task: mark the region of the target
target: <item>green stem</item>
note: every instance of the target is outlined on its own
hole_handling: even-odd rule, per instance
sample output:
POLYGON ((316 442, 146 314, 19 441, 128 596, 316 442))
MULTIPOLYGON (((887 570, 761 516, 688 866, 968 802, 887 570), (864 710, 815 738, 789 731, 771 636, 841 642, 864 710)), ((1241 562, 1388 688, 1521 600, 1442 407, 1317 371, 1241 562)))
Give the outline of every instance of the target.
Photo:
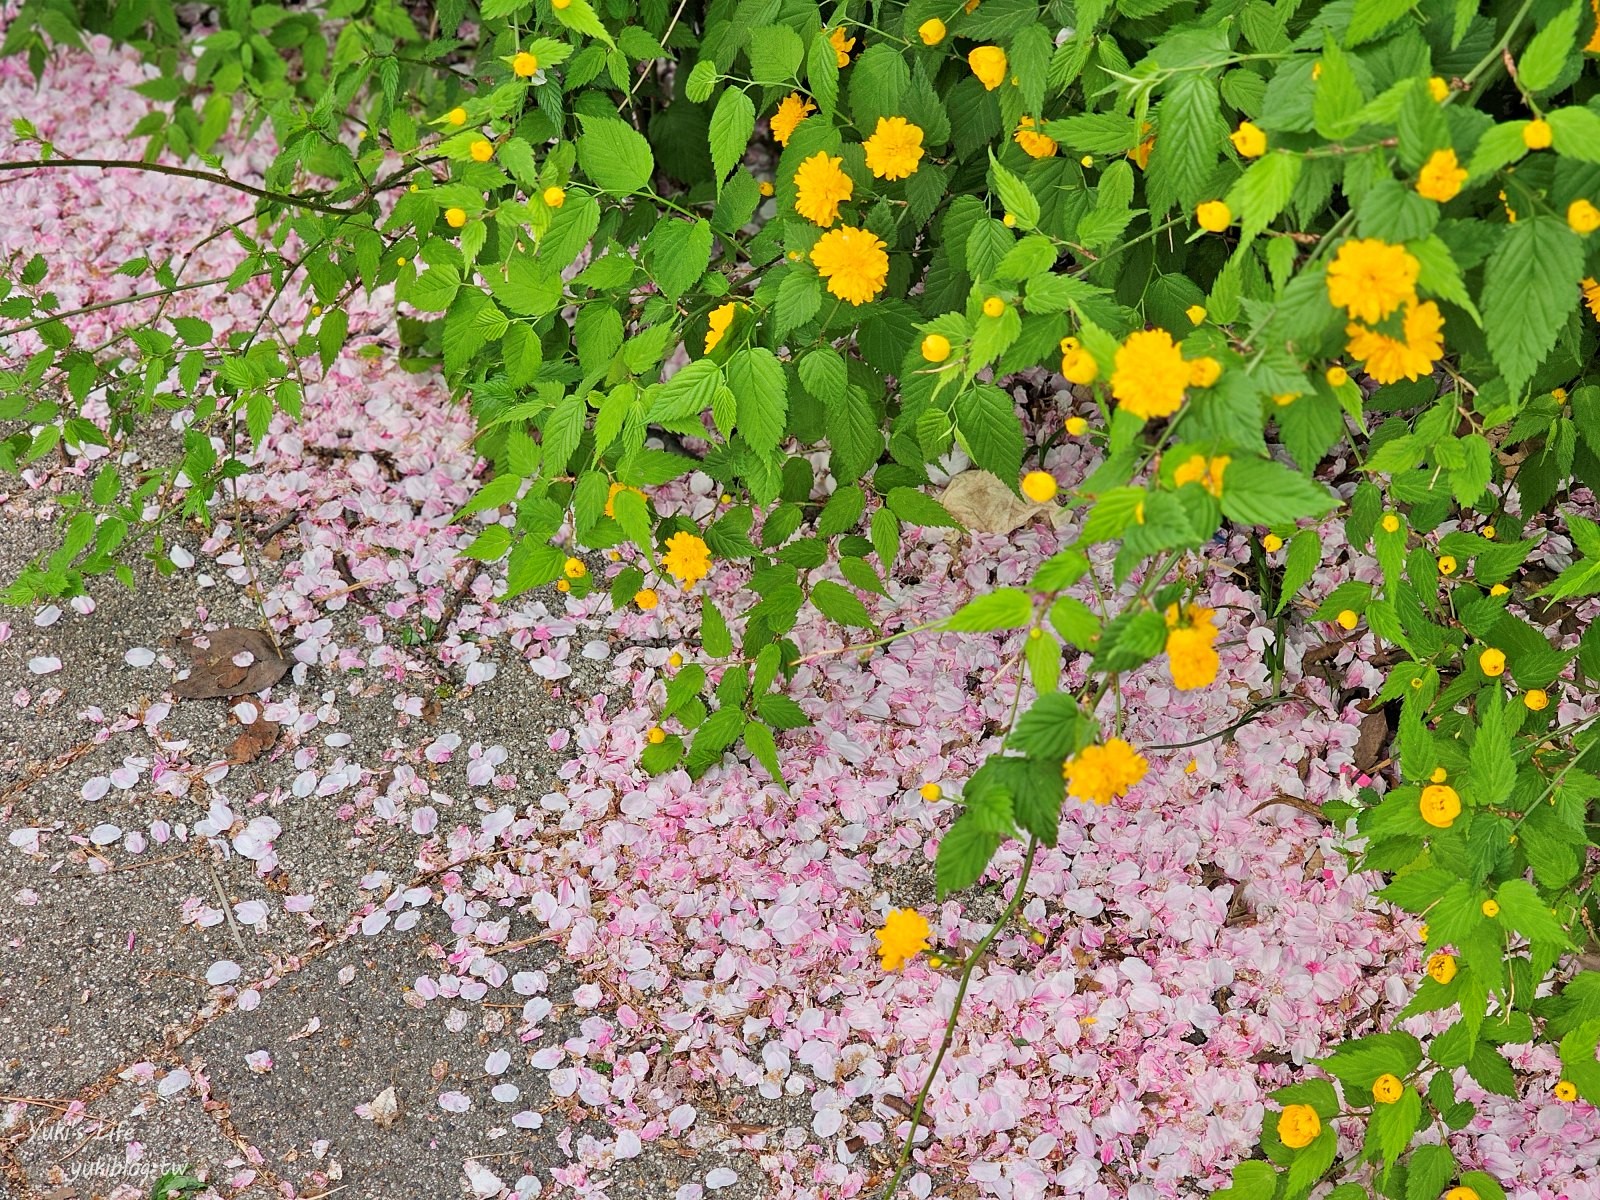
POLYGON ((891 1200, 910 1164, 925 1107, 943 1060, 953 1043, 963 1001, 973 974, 989 947, 1011 920, 1022 903, 1039 843, 1037 838, 1030 838, 1013 897, 985 936, 966 960, 939 1048, 914 1105, 910 1118, 911 1127, 901 1152, 897 1167, 883 1194, 882 1200, 891 1200))

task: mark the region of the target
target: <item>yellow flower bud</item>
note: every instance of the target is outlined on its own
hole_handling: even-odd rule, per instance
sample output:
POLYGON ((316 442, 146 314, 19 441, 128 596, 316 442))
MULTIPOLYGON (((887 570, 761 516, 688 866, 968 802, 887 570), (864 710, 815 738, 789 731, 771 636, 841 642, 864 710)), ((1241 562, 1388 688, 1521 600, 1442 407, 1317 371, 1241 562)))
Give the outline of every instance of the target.
POLYGON ((1195 214, 1197 222, 1203 230, 1214 233, 1220 233, 1228 228, 1232 221, 1232 212, 1228 205, 1220 200, 1205 201, 1197 206, 1195 214))
POLYGON ((1273 553, 1281 549, 1284 544, 1283 539, 1275 534, 1269 533, 1262 538, 1261 544, 1264 551, 1268 553, 1273 553))
POLYGON ((918 28, 918 35, 925 46, 934 46, 942 42, 946 35, 947 30, 944 22, 937 18, 931 18, 921 24, 918 28))
POLYGON ((940 800, 942 796, 942 787, 936 782, 929 782, 922 785, 919 791, 922 798, 928 802, 934 802, 940 800))
POLYGON ((923 340, 921 346, 921 353, 925 361, 932 363, 941 363, 947 360, 951 352, 951 344, 945 336, 935 333, 926 336, 923 340))
POLYGON ((1522 132, 1522 136, 1525 146, 1531 150, 1541 150, 1551 147, 1553 140, 1553 131, 1549 123, 1541 118, 1537 118, 1527 123, 1522 132))
POLYGON ((464 209, 457 207, 450 207, 445 210, 444 216, 447 224, 452 228, 458 229, 463 227, 467 221, 467 215, 464 209))

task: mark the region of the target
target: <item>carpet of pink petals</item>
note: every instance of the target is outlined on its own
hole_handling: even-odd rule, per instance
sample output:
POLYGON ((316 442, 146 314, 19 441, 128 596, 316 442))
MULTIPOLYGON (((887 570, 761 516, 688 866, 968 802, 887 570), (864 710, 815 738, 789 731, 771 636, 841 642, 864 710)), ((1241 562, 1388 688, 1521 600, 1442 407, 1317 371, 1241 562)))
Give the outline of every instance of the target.
MULTIPOLYGON (((870 656, 822 655, 802 667, 791 688, 816 725, 781 739, 789 792, 733 757, 696 783, 679 773, 651 780, 637 767, 675 648, 694 657, 697 600, 663 584, 663 606, 650 616, 541 592, 500 603, 501 575, 452 557, 476 532, 451 520, 477 484, 469 418, 438 381, 350 350, 309 390, 303 422, 277 421, 242 492, 252 505, 301 513, 299 546, 272 572, 266 610, 299 666, 264 702, 298 768, 291 790, 362 828, 382 827, 414 838, 418 868, 463 865, 355 914, 353 937, 412 927, 417 905, 440 904, 453 924, 436 973, 414 981, 414 1003, 522 1002, 524 1057, 500 1078, 545 1071, 554 1093, 605 1117, 614 1138, 561 1136, 567 1162, 544 1177, 504 1181, 519 1195, 605 1197, 613 1167, 660 1138, 721 1140, 707 1098, 743 1099, 786 1125, 747 1139, 739 1175, 771 1196, 827 1200, 872 1194, 878 1163, 908 1130, 895 1105, 917 1091, 957 985, 921 958, 899 974, 880 971, 872 934, 889 908, 919 902, 945 947, 981 936, 971 896, 932 902, 931 860, 961 781, 996 743, 1018 682, 1016 640, 952 635, 906 639, 870 656), (398 720, 419 714, 430 667, 397 633, 420 615, 438 617, 468 570, 477 572, 441 648, 469 686, 544 689, 590 658, 603 690, 571 696, 576 722, 549 744, 566 762, 543 795, 501 770, 505 750, 417 723, 396 730, 407 748, 369 754, 327 738, 331 706, 305 683, 308 666, 385 678, 400 689, 398 720), (566 996, 495 947, 541 933, 555 941, 583 983, 566 996), (469 756, 467 794, 434 795, 425 764, 469 756), (556 1003, 589 1011, 578 1036, 554 1044, 541 1028, 556 1003), (377 607, 354 617, 334 553, 342 550, 377 607), (309 448, 335 445, 393 455, 391 474, 365 452, 332 459, 309 448), (929 804, 917 789, 933 780, 948 798, 929 804)), ((1022 915, 1043 941, 1008 931, 972 985, 958 1039, 930 1105, 932 1145, 908 1192, 922 1198, 963 1182, 994 1198, 1200 1196, 1254 1145, 1270 1089, 1297 1076, 1301 1062, 1402 1006, 1420 971, 1414 928, 1369 899, 1374 880, 1349 873, 1339 833, 1276 799, 1349 796, 1358 712, 1331 712, 1327 685, 1299 670, 1303 653, 1340 632, 1291 623, 1285 689, 1291 697, 1222 741, 1149 752, 1152 773, 1124 802, 1102 810, 1069 804, 1058 847, 1040 854, 1022 915)), ((132 256, 181 253, 252 203, 234 192, 154 175, 55 171, 6 177, 0 254, 44 252, 63 306, 93 303, 137 288, 113 269, 132 256)), ((1554 1103, 1552 1054, 1514 1047, 1524 1100, 1487 1097, 1463 1074, 1461 1094, 1483 1101, 1478 1118, 1452 1140, 1463 1160, 1496 1173, 1528 1200, 1595 1196, 1600 1130, 1589 1107, 1554 1103)), ((1222 681, 1198 693, 1173 692, 1159 667, 1140 672, 1123 692, 1128 737, 1143 748, 1190 741, 1228 725, 1272 687, 1264 657, 1273 626, 1230 570, 1248 550, 1239 536, 1197 564, 1226 623, 1222 681)), ((21 61, 0 63, 0 116, 27 115, 64 154, 138 155, 121 137, 142 113, 135 59, 101 47, 93 57, 62 56, 37 90, 21 61)), ((937 618, 979 588, 1020 582, 1071 533, 1035 523, 1009 538, 913 532, 880 616, 893 628, 937 618)), ((253 796, 230 796, 226 767, 174 757, 131 762, 103 786, 163 787, 192 801, 187 827, 118 831, 96 841, 128 855, 172 836, 225 836, 267 870, 280 825, 253 796)), ((245 581, 234 532, 225 520, 191 543, 188 570, 245 581)), ((192 292, 180 305, 224 329, 255 320, 264 292, 192 292)), ((494 1105, 518 1128, 540 1119, 486 1086, 437 1098, 447 1110, 494 1105)), ((698 475, 656 499, 701 520, 718 507, 712 482, 698 475)), ((219 993, 250 1009, 267 986, 228 963, 212 970, 219 993)), ((356 300, 356 346, 387 334, 388 295, 356 300)), ((184 278, 226 275, 238 251, 225 236, 201 250, 184 278)), ((738 566, 720 566, 703 585, 728 612, 748 599, 738 566)), ((1095 451, 1068 443, 1047 464, 1064 484, 1083 477, 1095 451)), ((1358 636, 1334 660, 1349 686, 1376 685, 1358 636)), ((841 632, 811 615, 795 634, 806 655, 840 645, 841 632)), ((1373 566, 1343 552, 1332 524, 1323 586, 1373 566)), ((115 309, 73 321, 82 339, 99 343, 127 313, 115 309)), ((225 155, 225 169, 247 177, 266 160, 260 143, 225 155)), ((287 329, 307 321, 306 300, 289 294, 276 314, 287 329)), ((724 1169, 676 1193, 696 1200, 730 1181, 724 1169)), ((1008 844, 990 881, 1013 876, 1021 854, 1008 844)), ((287 897, 288 920, 313 923, 306 897, 287 897)), ((29 477, 44 505, 59 473, 29 477)), ((106 733, 134 719, 90 712, 106 733)), ((197 899, 183 920, 221 919, 197 899)))

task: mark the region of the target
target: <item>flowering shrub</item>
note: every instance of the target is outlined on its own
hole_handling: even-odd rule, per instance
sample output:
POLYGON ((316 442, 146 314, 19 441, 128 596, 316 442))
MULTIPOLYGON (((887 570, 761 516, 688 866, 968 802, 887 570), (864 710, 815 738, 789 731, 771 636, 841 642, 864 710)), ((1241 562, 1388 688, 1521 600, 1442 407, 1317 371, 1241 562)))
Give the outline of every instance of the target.
MULTIPOLYGON (((15 471, 53 453, 90 463, 56 549, 12 585, 13 603, 76 592, 142 553, 163 564, 166 519, 206 519, 277 411, 297 412, 301 360, 334 357, 351 332, 341 302, 357 289, 394 288, 407 357, 437 366, 472 410, 493 476, 460 515, 488 514, 466 555, 506 563, 512 593, 551 584, 579 596, 602 584, 582 555, 610 551, 612 602, 654 609, 663 589, 693 589, 717 559, 748 562, 757 604, 736 614, 702 603, 702 662, 674 675, 643 764, 700 775, 739 745, 777 776, 776 740, 806 717, 784 690, 798 653, 788 635, 806 604, 874 646, 892 637, 863 596, 885 597, 905 526, 961 527, 929 490, 935 471, 967 459, 1036 506, 1059 500, 1042 453, 1058 436, 1093 438, 1106 452, 1092 478, 1060 499, 1078 513, 1077 538, 1020 586, 987 591, 939 623, 945 631, 1017 632, 1035 697, 966 786, 935 863, 941 892, 971 887, 1007 838, 1028 844, 1012 899, 987 937, 952 964, 962 988, 1022 899, 1035 847, 1054 845, 1065 803, 1115 804, 1145 777, 1146 756, 1121 736, 1118 680, 1136 669, 1165 671, 1180 691, 1213 684, 1228 620, 1198 602, 1197 555, 1227 521, 1261 534, 1253 572, 1264 596, 1389 650, 1382 691, 1399 729, 1390 777, 1323 813, 1356 822, 1364 866, 1392 875, 1384 899, 1426 920, 1427 973, 1403 1014, 1451 1013, 1428 1043, 1392 1028, 1348 1041, 1278 1096, 1257 1158, 1236 1168, 1233 1195, 1298 1198, 1329 1178, 1336 1194, 1499 1200, 1501 1188, 1428 1135, 1472 1120, 1452 1081, 1459 1067, 1492 1092, 1519 1086, 1499 1047, 1546 1039, 1567 1067, 1556 1098, 1600 1103, 1600 976, 1571 957, 1594 936, 1591 810, 1600 789, 1582 683, 1600 671, 1600 640, 1563 633, 1551 607, 1600 592, 1600 525, 1571 511, 1574 489, 1600 485, 1600 387, 1586 380, 1600 308, 1595 10, 1586 0, 1285 4, 1156 0, 916 0, 881 5, 643 0, 446 0, 421 18, 389 0, 218 7, 216 29, 185 31, 168 0, 85 5, 29 0, 6 30, 3 50, 33 57, 87 29, 141 45, 159 70, 139 91, 170 108, 134 131, 150 140, 143 163, 77 159, 16 121, 38 156, 0 169, 144 169, 227 182, 259 198, 257 220, 230 230, 247 255, 229 285, 265 278, 274 290, 253 330, 217 338, 204 319, 165 316, 165 299, 191 286, 184 261, 123 264, 152 309, 104 344, 83 344, 47 281, 72 263, 16 262, 0 284, 0 334, 17 365, 0 376, 1 464, 15 471), (1318 522, 1341 506, 1348 543, 1375 552, 1381 576, 1317 593, 1318 522), (1000 382, 1060 372, 1093 416, 1040 431, 1000 382), (279 151, 258 182, 222 179, 209 149, 232 124, 271 126, 279 151), (652 489, 693 470, 720 484, 727 503, 706 528, 653 507, 652 489), (182 448, 170 466, 123 477, 115 450, 160 411, 172 415, 182 448), (1542 589, 1520 572, 1549 513, 1582 555, 1542 589), (290 287, 314 295, 312 326, 283 332, 271 309, 290 287)), ((886 971, 932 949, 925 917, 898 909, 878 938, 886 971)), ((900 1167, 960 1015, 958 1002, 909 1123, 900 1167)))

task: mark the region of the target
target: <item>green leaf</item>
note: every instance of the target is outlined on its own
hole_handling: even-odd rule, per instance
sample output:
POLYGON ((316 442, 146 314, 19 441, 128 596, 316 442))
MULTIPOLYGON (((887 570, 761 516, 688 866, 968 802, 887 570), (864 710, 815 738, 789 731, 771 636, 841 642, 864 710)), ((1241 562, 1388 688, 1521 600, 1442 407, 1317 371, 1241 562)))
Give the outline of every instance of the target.
POLYGON ((1569 56, 1577 50, 1577 33, 1580 19, 1587 6, 1580 0, 1575 0, 1552 18, 1540 20, 1537 30, 1524 49, 1518 63, 1518 83, 1529 92, 1535 93, 1545 90, 1561 75, 1569 56))
POLYGON ((1296 533, 1289 541, 1277 605, 1274 610, 1274 615, 1281 613, 1298 592, 1312 577, 1321 562, 1322 552, 1320 537, 1316 530, 1308 529, 1296 533))
POLYGON ((738 429, 745 441, 754 449, 765 452, 775 450, 783 439, 787 410, 786 379, 782 365, 772 351, 761 347, 749 347, 735 353, 728 359, 725 369, 728 386, 736 397, 738 429))
POLYGON ((552 5, 551 10, 558 21, 568 28, 580 33, 593 37, 614 49, 615 43, 587 0, 570 0, 566 7, 556 8, 552 5))
POLYGON ((973 776, 966 790, 993 789, 1004 791, 1011 798, 1011 811, 1018 825, 1048 846, 1056 845, 1061 806, 1065 795, 1065 784, 1059 759, 1042 759, 1007 756, 990 756, 973 776))
MULTIPOLYGON (((1341 1043, 1331 1054, 1317 1061, 1319 1066, 1341 1081, 1367 1090, 1380 1075, 1391 1074, 1403 1078, 1410 1074, 1422 1060, 1421 1043, 1411 1034, 1395 1032, 1370 1035, 1341 1043)), ((1366 1096, 1351 1097, 1358 1103, 1363 1102, 1366 1096)))
POLYGON ((646 241, 645 249, 652 276, 667 299, 676 301, 700 279, 709 264, 713 238, 710 224, 703 219, 690 222, 667 218, 658 223, 646 241))
POLYGON ((1503 701, 1497 688, 1481 706, 1480 724, 1471 747, 1470 756, 1474 797, 1480 804, 1501 805, 1510 800, 1516 780, 1516 769, 1511 752, 1511 742, 1506 726, 1503 701))
POLYGON ((1053 759, 1058 763, 1078 752, 1093 734, 1092 724, 1086 720, 1077 698, 1061 693, 1040 695, 1018 720, 1008 742, 1032 757, 1053 759))
POLYGON ((991 384, 979 384, 962 393, 956 400, 957 429, 966 442, 977 465, 995 475, 1015 493, 1019 485, 1024 447, 1022 431, 1010 395, 991 384))
POLYGON ((757 720, 751 720, 744 726, 743 739, 745 744, 771 777, 784 791, 788 790, 783 779, 773 732, 768 726, 757 720))
POLYGON ((816 100, 821 116, 831 119, 837 107, 839 87, 839 71, 836 52, 825 36, 814 36, 806 53, 807 77, 812 97, 816 100))
POLYGON ((1305 517, 1320 516, 1335 506, 1336 498, 1325 486, 1273 460, 1261 458, 1234 459, 1227 467, 1222 488, 1221 507, 1227 518, 1242 524, 1272 526, 1288 524, 1305 517))
POLYGON ((756 117, 754 104, 745 92, 737 88, 727 88, 719 99, 711 119, 709 133, 711 150, 719 192, 723 180, 744 156, 748 148, 756 117))
POLYGON ((1228 193, 1227 202, 1230 208, 1239 215, 1242 235, 1246 239, 1252 238, 1264 230, 1287 206, 1300 179, 1303 161, 1299 155, 1286 153, 1268 153, 1247 169, 1228 193))
POLYGON ((1494 896, 1501 908, 1500 919, 1512 928, 1535 942, 1544 942, 1564 948, 1570 945, 1569 936, 1556 915, 1534 887, 1524 879, 1511 879, 1500 885, 1494 896))
POLYGON ((964 815, 953 824, 940 843, 935 862, 935 875, 940 898, 973 885, 982 875, 1002 840, 1002 835, 984 829, 979 822, 964 815))
POLYGON ((975 598, 940 623, 939 628, 957 632, 982 632, 1020 628, 1032 623, 1034 611, 1033 601, 1027 592, 1014 588, 1001 588, 975 598))
POLYGON ((701 643, 706 653, 713 658, 724 658, 732 654, 733 648, 732 638, 720 609, 710 596, 705 596, 702 602, 701 643))
POLYGON ((1418 0, 1356 0, 1354 11, 1346 36, 1346 45, 1352 47, 1367 41, 1416 7, 1418 0))
POLYGON ((825 616, 839 624, 846 626, 873 628, 873 623, 870 614, 860 599, 847 588, 830 580, 819 580, 812 587, 811 602, 825 616))
POLYGON ((897 487, 890 490, 886 500, 889 509, 901 520, 908 524, 928 528, 945 528, 960 529, 964 528, 938 501, 914 488, 897 487))
POLYGON ((1196 72, 1180 75, 1167 92, 1157 110, 1160 134, 1152 151, 1146 176, 1150 207, 1155 212, 1166 212, 1175 202, 1188 210, 1209 197, 1206 192, 1227 132, 1214 77, 1196 72))
POLYGON ((1023 180, 996 160, 991 149, 990 154, 990 171, 995 191, 1005 211, 1014 217, 1017 228, 1031 230, 1038 226, 1041 211, 1039 202, 1023 180))
POLYGON ((1555 343, 1568 316, 1579 300, 1584 254, 1581 240, 1561 218, 1539 214, 1508 226, 1487 266, 1482 296, 1489 352, 1513 394, 1522 391, 1555 343))
MULTIPOLYGON (((626 196, 647 188, 654 172, 654 159, 648 142, 644 136, 624 122, 610 118, 584 117, 584 132, 577 141, 579 166, 597 186, 613 195, 626 196)), ((574 9, 585 0, 573 0, 574 9)))

